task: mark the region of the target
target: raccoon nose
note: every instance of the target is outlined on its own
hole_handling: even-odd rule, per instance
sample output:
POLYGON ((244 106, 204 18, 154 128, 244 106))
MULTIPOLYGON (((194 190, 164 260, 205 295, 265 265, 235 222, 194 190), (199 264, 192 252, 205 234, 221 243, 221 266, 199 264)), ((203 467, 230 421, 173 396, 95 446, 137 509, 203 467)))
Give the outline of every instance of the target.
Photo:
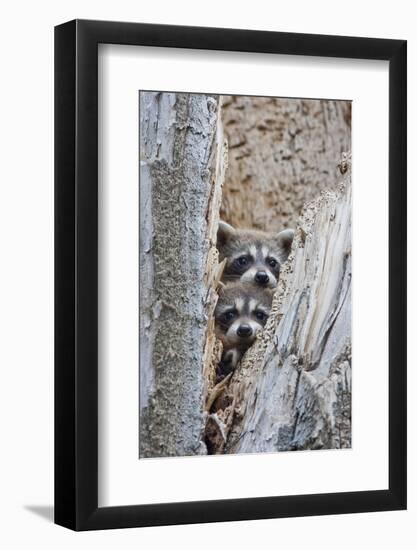
POLYGON ((258 271, 255 276, 255 281, 260 284, 263 285, 264 285, 268 284, 269 280, 269 277, 267 273, 263 271, 258 271))
POLYGON ((253 331, 252 330, 251 326, 246 324, 243 324, 239 326, 237 330, 237 335, 240 337, 247 337, 251 336, 253 331))

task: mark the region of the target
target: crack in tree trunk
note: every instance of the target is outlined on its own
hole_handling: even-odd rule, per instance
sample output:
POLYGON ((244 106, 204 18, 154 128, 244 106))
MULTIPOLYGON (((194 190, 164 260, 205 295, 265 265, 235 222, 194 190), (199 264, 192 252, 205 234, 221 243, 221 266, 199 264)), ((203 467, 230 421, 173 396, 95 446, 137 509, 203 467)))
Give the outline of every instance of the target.
POLYGON ((350 161, 346 158, 338 165, 340 152, 350 145, 349 102, 325 102, 268 98, 234 98, 196 94, 140 92, 140 457, 177 456, 212 453, 272 452, 303 449, 344 448, 351 446, 351 376, 350 319, 351 278, 350 161), (270 317, 264 330, 231 377, 221 385, 216 385, 215 369, 221 357, 221 343, 216 340, 213 317, 223 266, 218 264, 218 253, 215 247, 219 212, 234 225, 273 230, 298 223, 291 256, 282 269, 270 317), (225 122, 230 152, 230 169, 226 172, 228 154, 221 119, 225 122), (344 175, 341 185, 337 183, 338 170, 344 175))
POLYGON ((351 187, 349 171, 336 192, 323 192, 319 198, 307 205, 300 219, 290 258, 283 269, 274 302, 273 310, 263 334, 249 350, 234 374, 226 391, 237 397, 234 418, 227 433, 225 453, 263 452, 325 448, 345 448, 351 445, 350 425, 351 377, 350 327, 351 258, 350 239, 350 215, 351 187), (329 231, 329 220, 339 230, 329 231), (335 264, 342 267, 334 270, 335 264))

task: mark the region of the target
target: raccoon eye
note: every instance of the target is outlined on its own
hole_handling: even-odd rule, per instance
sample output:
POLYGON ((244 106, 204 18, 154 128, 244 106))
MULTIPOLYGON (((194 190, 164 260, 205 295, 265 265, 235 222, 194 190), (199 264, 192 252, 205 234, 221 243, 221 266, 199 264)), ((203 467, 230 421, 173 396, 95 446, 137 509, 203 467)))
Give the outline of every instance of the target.
POLYGON ((236 315, 234 311, 231 310, 226 312, 223 315, 223 319, 226 321, 231 321, 235 316, 236 315))
POLYGON ((261 321, 265 321, 267 317, 267 315, 262 311, 259 310, 255 312, 255 314, 256 318, 261 321))
POLYGON ((274 258, 269 258, 267 259, 267 263, 268 263, 270 267, 275 268, 277 267, 278 263, 274 258))
POLYGON ((236 261, 238 265, 242 267, 247 266, 249 262, 249 258, 246 256, 242 256, 238 258, 237 259, 236 261))

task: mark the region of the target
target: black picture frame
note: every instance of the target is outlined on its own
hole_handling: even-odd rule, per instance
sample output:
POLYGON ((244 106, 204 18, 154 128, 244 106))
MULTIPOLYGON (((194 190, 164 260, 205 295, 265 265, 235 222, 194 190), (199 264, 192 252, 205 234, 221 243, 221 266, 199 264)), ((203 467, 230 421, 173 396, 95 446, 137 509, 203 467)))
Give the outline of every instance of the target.
POLYGON ((395 510, 406 509, 406 41, 212 28, 206 28, 79 20, 74 20, 55 27, 55 523, 76 530, 86 530, 284 517, 395 510), (98 507, 98 351, 98 290, 98 45, 102 43, 200 49, 232 51, 381 60, 389 60, 389 488, 385 490, 237 499, 112 507, 98 507))

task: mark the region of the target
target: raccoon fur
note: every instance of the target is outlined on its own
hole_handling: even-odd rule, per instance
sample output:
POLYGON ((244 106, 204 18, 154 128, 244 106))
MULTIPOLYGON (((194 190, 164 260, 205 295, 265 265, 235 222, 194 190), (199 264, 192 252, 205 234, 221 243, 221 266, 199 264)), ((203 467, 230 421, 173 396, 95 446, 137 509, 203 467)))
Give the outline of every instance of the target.
POLYGON ((217 370, 217 378, 221 379, 234 369, 245 352, 254 341, 257 333, 263 329, 270 313, 273 295, 273 290, 248 283, 235 282, 226 285, 219 291, 219 298, 214 313, 216 334, 223 344, 223 354, 217 370))
POLYGON ((275 288, 277 284, 281 265, 285 262, 289 255, 295 231, 289 228, 278 233, 272 233, 255 230, 237 229, 220 220, 217 235, 217 245, 220 261, 227 259, 223 274, 222 281, 226 283, 237 281, 253 283, 262 287, 275 288))

